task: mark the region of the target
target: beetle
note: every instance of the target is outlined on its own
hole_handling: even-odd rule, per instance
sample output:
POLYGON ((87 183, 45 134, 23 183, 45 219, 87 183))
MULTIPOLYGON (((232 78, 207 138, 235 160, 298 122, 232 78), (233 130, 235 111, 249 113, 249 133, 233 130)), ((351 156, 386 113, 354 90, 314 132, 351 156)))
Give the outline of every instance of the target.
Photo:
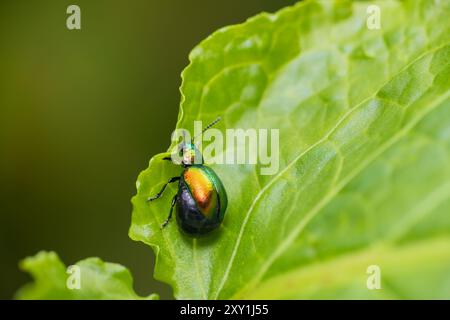
MULTIPOLYGON (((179 229, 184 233, 190 236, 197 237, 207 234, 216 229, 221 225, 224 217, 228 202, 226 190, 217 174, 209 167, 204 164, 204 160, 202 155, 194 143, 195 136, 190 142, 184 139, 178 147, 178 156, 182 159, 180 164, 184 168, 180 176, 172 177, 168 181, 156 195, 148 198, 147 202, 153 201, 161 197, 168 184, 178 182, 178 191, 172 199, 170 210, 167 218, 161 226, 162 229, 167 226, 171 218, 174 207, 176 205, 176 219, 179 229), (201 159, 196 164, 195 159, 201 159)), ((202 130, 203 133, 222 119, 219 117, 202 130)), ((172 157, 164 157, 163 160, 173 161, 172 157)))

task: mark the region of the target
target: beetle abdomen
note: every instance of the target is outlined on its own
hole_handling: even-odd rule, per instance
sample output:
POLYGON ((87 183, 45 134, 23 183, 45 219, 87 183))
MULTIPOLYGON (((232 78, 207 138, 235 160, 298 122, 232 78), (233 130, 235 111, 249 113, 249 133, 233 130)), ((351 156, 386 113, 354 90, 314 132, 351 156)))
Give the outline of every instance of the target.
POLYGON ((192 235, 198 235, 207 233, 218 227, 222 221, 226 207, 227 201, 225 191, 216 174, 210 168, 203 166, 189 166, 183 173, 180 181, 177 204, 177 220, 178 224, 183 231, 192 235))
POLYGON ((204 215, 199 209, 187 186, 181 186, 178 195, 177 206, 176 210, 177 216, 177 222, 180 228, 186 233, 190 235, 200 235, 205 234, 211 231, 219 226, 221 221, 216 218, 209 218, 204 215))
POLYGON ((191 167, 183 172, 183 179, 187 186, 189 190, 199 209, 204 216, 210 218, 215 214, 218 206, 218 198, 217 191, 214 186, 213 182, 204 167, 198 167, 191 167))

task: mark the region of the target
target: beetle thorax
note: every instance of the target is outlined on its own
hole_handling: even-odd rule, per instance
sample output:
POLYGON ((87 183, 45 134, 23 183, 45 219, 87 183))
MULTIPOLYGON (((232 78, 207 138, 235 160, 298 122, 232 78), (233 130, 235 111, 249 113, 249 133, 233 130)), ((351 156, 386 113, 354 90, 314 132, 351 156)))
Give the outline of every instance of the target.
POLYGON ((203 158, 200 152, 195 146, 192 142, 187 144, 183 144, 180 150, 180 155, 182 158, 182 164, 186 166, 189 166, 195 164, 203 164, 203 158))

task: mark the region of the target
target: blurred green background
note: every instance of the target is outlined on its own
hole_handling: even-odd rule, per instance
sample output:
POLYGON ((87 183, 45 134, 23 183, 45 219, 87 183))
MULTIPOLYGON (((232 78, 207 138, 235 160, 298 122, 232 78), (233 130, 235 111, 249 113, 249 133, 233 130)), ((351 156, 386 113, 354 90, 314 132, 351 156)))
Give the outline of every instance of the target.
POLYGON ((177 119, 179 100, 180 71, 188 64, 187 55, 197 43, 222 26, 242 22, 247 18, 262 11, 272 12, 296 1, 274 0, 158 0, 113 1, 104 0, 42 1, 2 0, 0 6, 0 299, 10 299, 18 287, 31 279, 17 268, 19 260, 40 250, 55 250, 67 265, 89 256, 98 256, 107 261, 118 262, 129 268, 135 278, 135 289, 139 294, 160 293, 161 298, 172 298, 171 287, 152 279, 154 256, 150 248, 128 238, 131 210, 130 199, 135 192, 135 181, 139 172, 145 168, 152 155, 166 150, 177 119), (75 3, 81 7, 81 30, 67 30, 66 25, 66 7, 75 3))

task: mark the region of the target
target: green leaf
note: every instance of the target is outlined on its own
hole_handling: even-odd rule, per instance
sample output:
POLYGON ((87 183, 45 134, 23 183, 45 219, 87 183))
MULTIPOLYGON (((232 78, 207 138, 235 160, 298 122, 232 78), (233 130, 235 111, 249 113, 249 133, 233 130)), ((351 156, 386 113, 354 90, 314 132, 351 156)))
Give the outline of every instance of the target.
POLYGON ((138 296, 134 291, 132 287, 132 277, 129 271, 124 267, 118 264, 104 262, 98 258, 90 258, 82 260, 74 265, 80 268, 76 271, 73 269, 68 269, 60 260, 56 253, 43 251, 34 256, 24 259, 20 264, 21 269, 30 273, 33 277, 35 281, 26 285, 17 292, 16 298, 21 299, 134 299, 158 299, 157 294, 152 294, 144 298, 138 296), (77 289, 77 283, 79 283, 79 289, 77 289))
POLYGON ((177 298, 209 299, 252 298, 450 298, 450 36, 450 1, 305 1, 274 14, 261 14, 242 24, 221 29, 198 45, 190 55, 190 64, 182 73, 182 99, 177 127, 192 130, 194 120, 209 122, 220 114, 224 119, 217 126, 223 133, 226 128, 278 128, 280 132, 280 169, 276 175, 260 175, 260 165, 212 165, 227 189, 229 204, 223 225, 217 233, 209 237, 195 240, 182 235, 173 221, 162 231, 159 226, 166 218, 176 186, 170 186, 161 199, 147 204, 147 197, 154 195, 169 178, 180 174, 182 169, 162 160, 164 153, 154 157, 138 179, 129 237, 154 247, 157 257, 155 277, 172 285, 177 298), (367 6, 377 4, 381 10, 381 28, 370 30, 366 27, 367 6), (378 265, 381 271, 381 290, 369 290, 366 284, 369 265, 378 265))

